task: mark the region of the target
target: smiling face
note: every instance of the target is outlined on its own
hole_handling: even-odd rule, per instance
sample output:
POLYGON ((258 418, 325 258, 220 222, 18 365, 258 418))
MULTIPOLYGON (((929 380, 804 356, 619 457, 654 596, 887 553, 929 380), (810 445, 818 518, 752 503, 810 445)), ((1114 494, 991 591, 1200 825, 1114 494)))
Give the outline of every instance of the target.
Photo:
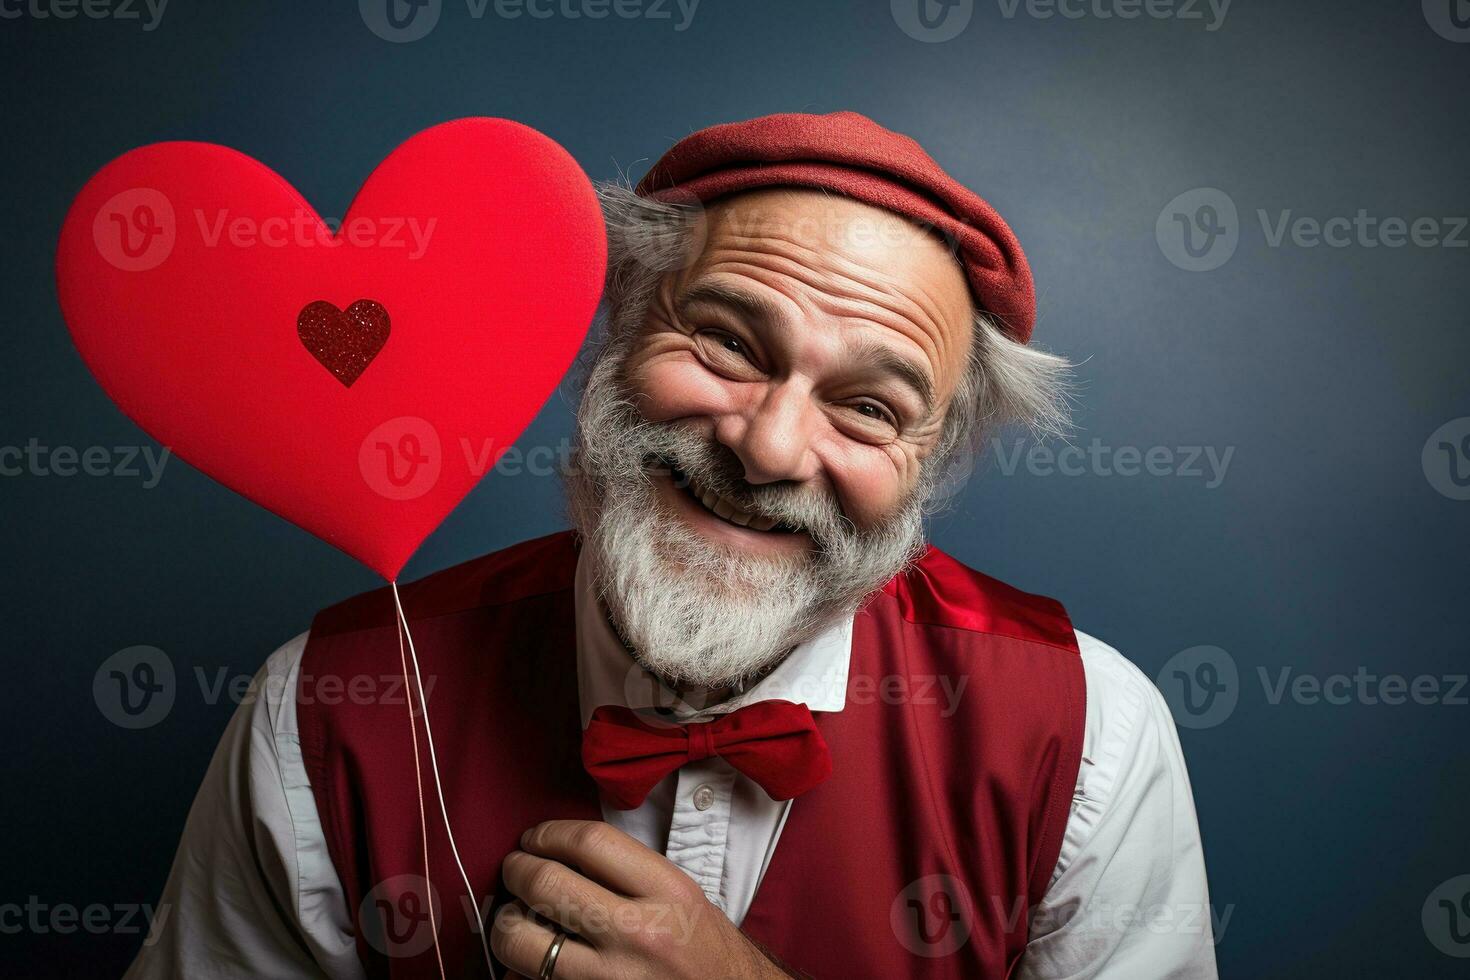
POLYGON ((660 277, 640 309, 623 309, 611 343, 592 370, 579 414, 578 463, 569 479, 572 512, 593 561, 596 581, 614 623, 645 665, 669 680, 716 686, 748 677, 856 606, 900 570, 921 546, 924 463, 939 445, 948 408, 968 365, 973 311, 966 282, 956 260, 938 239, 902 218, 859 202, 811 191, 779 189, 738 195, 709 207, 701 246, 681 267, 660 277))
MULTIPOLYGON (((959 265, 939 240, 903 218, 859 202, 805 190, 769 190, 738 196, 710 207, 705 245, 695 262, 662 280, 625 367, 627 387, 640 413, 651 422, 678 422, 733 453, 751 486, 784 485, 830 496, 859 531, 874 528, 895 515, 918 484, 920 465, 939 440, 945 411, 965 366, 971 339, 971 300, 959 265)), ((773 554, 811 547, 809 534, 739 527, 746 515, 712 513, 665 475, 660 484, 669 507, 711 540, 756 553, 773 554)))

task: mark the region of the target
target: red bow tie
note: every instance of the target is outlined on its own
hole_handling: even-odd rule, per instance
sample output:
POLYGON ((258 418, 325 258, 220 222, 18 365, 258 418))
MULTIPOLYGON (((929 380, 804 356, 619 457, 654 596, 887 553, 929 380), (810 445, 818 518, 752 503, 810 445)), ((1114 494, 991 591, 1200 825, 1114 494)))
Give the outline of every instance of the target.
POLYGON ((607 705, 597 707, 583 736, 582 755, 584 767, 617 809, 626 810, 640 806, 650 791, 664 778, 687 763, 717 755, 761 786, 773 800, 786 800, 802 794, 827 778, 832 770, 829 751, 806 704, 774 700, 750 704, 705 723, 650 725, 628 707, 607 705))

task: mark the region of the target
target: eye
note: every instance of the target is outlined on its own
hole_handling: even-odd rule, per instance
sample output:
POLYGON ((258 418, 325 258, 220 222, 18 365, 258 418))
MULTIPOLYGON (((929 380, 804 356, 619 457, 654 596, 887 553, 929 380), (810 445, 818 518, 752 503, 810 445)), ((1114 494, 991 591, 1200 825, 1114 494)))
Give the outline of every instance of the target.
POLYGON ((762 377, 762 368, 755 350, 743 340, 727 330, 716 328, 705 328, 697 331, 694 335, 701 351, 700 356, 707 368, 723 376, 738 381, 753 381, 762 377))
POLYGON ((868 401, 852 403, 852 409, 866 420, 877 422, 891 426, 897 427, 897 421, 894 415, 884 406, 876 402, 868 401))

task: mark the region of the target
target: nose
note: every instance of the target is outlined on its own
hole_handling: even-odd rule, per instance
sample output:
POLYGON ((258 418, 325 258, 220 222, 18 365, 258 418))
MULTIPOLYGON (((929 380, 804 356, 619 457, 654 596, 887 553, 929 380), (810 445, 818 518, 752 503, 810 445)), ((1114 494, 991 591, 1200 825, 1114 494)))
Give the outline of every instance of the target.
POLYGON ((785 481, 806 482, 817 476, 818 465, 812 445, 819 414, 808 393, 798 383, 787 382, 770 386, 762 398, 747 409, 726 414, 717 421, 715 432, 716 439, 735 453, 744 466, 746 480, 753 484, 767 484, 785 481))

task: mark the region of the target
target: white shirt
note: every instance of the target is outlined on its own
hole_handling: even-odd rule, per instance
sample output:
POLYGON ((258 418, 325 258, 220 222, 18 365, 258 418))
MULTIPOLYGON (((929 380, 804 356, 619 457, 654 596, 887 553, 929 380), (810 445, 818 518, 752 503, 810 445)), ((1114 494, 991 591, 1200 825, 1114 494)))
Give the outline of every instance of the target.
MULTIPOLYGON (((1079 631, 1087 698, 1082 764, 1058 862, 1044 900, 1034 909, 1027 948, 1014 977, 1119 980, 1206 980, 1217 977, 1203 856, 1185 763, 1167 706, 1150 681, 1114 649, 1079 631)), ((362 980, 348 905, 329 855, 301 756, 294 696, 307 633, 277 649, 257 676, 258 697, 242 702, 221 741, 191 810, 160 906, 174 911, 127 972, 127 980, 262 977, 362 980)), ((716 756, 671 773, 635 810, 619 811, 603 803, 604 818, 667 857, 700 884, 707 897, 739 925, 752 902, 794 801, 778 802, 716 756)), ((677 699, 634 663, 611 632, 579 563, 577 578, 578 681, 583 724, 600 704, 671 707, 676 721, 703 720, 755 701, 779 698, 805 704, 815 713, 844 710, 853 623, 850 618, 801 646, 752 688, 703 712, 677 699)), ((450 813, 460 834, 469 817, 450 813)))

